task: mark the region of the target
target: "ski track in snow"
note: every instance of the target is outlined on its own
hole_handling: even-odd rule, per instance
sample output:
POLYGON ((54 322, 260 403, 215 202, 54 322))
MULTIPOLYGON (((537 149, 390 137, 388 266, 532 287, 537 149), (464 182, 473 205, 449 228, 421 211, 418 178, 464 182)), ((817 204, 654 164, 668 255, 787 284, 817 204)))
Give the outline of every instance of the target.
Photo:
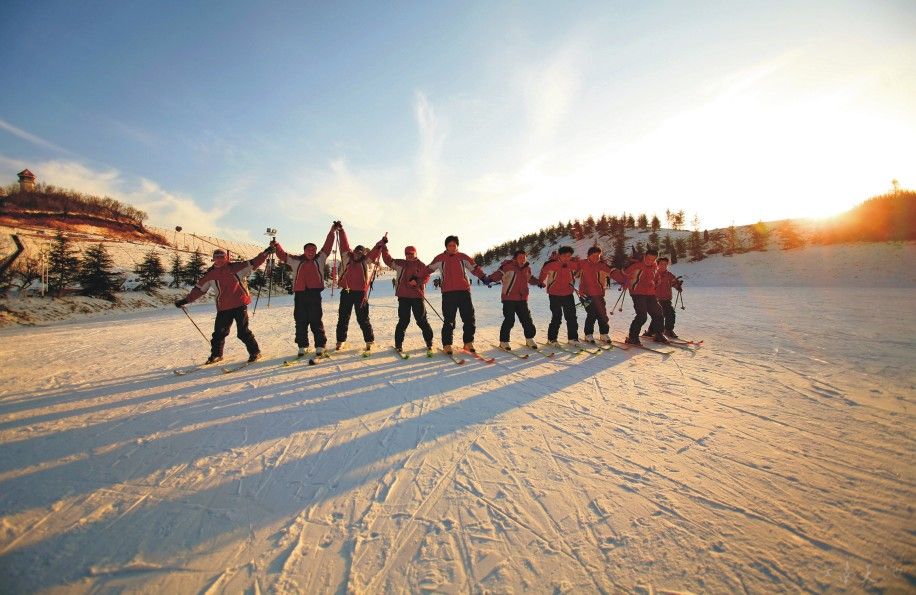
MULTIPOLYGON (((519 359, 493 349, 500 320, 498 291, 474 287, 478 346, 494 365, 471 359, 459 367, 441 354, 426 359, 416 326, 407 329, 412 358, 402 361, 389 349, 396 316, 387 278, 372 296, 377 353, 361 359, 358 325, 350 324, 350 349, 317 366, 279 364, 294 353, 291 298, 276 298, 251 319, 266 359, 233 375, 207 368, 179 378, 171 371, 205 358, 208 348, 184 316, 172 311, 0 331, 5 380, 0 388, 0 574, 4 590, 331 593, 348 592, 904 592, 916 588, 914 374, 916 317, 906 289, 691 288, 688 311, 678 312, 680 334, 707 340, 696 354, 678 350, 669 358, 638 350, 519 359), (895 316, 874 317, 875 303, 895 316)), ((539 293, 530 301, 542 341, 548 316, 545 297, 539 293)), ((204 331, 213 324, 212 304, 189 309, 204 331)), ((325 294, 325 325, 333 340, 337 299, 325 294)), ((622 335, 632 316, 631 306, 611 318, 612 331, 622 335)), ((226 347, 227 363, 243 360, 244 348, 231 334, 226 347)))

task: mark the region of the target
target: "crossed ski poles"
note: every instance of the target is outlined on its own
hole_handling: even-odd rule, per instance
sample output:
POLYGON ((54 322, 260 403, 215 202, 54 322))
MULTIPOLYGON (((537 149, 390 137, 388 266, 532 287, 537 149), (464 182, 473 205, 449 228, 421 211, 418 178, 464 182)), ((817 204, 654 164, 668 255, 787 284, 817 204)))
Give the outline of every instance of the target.
MULTIPOLYGON (((266 269, 268 280, 268 293, 267 306, 269 309, 272 290, 272 284, 274 269, 274 254, 272 251, 268 258, 266 269)), ((277 230, 272 228, 267 228, 265 235, 271 236, 271 245, 275 244, 277 230)), ((263 284, 259 286, 252 314, 253 317, 256 312, 263 286, 263 284)))

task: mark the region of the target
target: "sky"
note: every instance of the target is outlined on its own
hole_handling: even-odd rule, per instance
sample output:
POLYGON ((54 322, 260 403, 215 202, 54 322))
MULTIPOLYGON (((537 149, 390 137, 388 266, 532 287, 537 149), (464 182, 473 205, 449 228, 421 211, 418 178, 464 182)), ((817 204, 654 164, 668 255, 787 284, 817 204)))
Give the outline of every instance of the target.
POLYGON ((459 235, 462 250, 473 253, 561 221, 626 212, 664 215, 666 210, 682 210, 708 228, 786 218, 829 216, 891 189, 891 181, 916 189, 916 1, 702 2, 273 2, 4 2, 3 91, 0 95, 0 182, 15 183, 17 172, 28 167, 41 182, 117 198, 148 212, 150 224, 260 243, 268 226, 278 229, 278 241, 294 250, 307 241, 321 243, 334 219, 342 220, 352 243, 372 244, 388 231, 394 252, 412 243, 430 260, 448 234, 459 235))

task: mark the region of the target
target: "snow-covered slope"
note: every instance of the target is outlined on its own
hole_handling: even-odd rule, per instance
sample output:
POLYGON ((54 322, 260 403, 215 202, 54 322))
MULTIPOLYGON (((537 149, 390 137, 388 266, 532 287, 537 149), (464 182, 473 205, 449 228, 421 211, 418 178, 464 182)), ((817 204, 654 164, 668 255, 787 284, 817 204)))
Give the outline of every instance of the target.
MULTIPOLYGON (((41 328, 0 329, 0 575, 6 592, 267 592, 284 593, 391 592, 910 592, 916 583, 912 504, 916 498, 916 376, 912 290, 887 288, 690 288, 678 330, 707 343, 695 354, 679 350, 667 359, 635 349, 594 355, 517 358, 491 350, 501 317, 498 288, 474 287, 479 346, 498 363, 455 365, 445 357, 398 359, 389 350, 396 314, 390 284, 379 283, 372 297, 373 324, 383 351, 365 360, 352 350, 315 367, 278 365, 293 352, 292 302, 288 296, 260 308, 251 323, 268 360, 230 375, 213 368, 176 378, 171 369, 205 358, 209 346, 175 308, 41 328)), ((543 292, 533 293, 531 307, 542 339, 548 310, 543 292)), ((212 304, 190 308, 206 332, 213 318, 212 304)), ((325 326, 333 334, 336 300, 325 292, 325 326)), ((230 336, 225 353, 230 361, 245 357, 241 343, 230 336)), ((611 329, 620 338, 632 314, 614 315, 611 329)), ((407 347, 421 348, 419 332, 410 326, 407 347)), ((350 340, 361 338, 353 321, 350 340)))

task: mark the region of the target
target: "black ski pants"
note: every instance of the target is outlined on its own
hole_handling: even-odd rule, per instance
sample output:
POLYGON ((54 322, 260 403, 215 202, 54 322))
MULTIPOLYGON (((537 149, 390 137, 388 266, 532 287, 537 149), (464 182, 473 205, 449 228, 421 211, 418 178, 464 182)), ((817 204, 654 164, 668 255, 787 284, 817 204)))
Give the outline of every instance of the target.
POLYGON ((442 345, 452 345, 456 319, 456 314, 460 312, 463 325, 463 343, 473 342, 476 329, 475 314, 470 291, 451 291, 442 293, 442 305, 444 322, 442 330, 442 345))
POLYGON ((348 328, 352 312, 355 309, 357 321, 362 332, 363 336, 365 342, 370 343, 374 342, 374 334, 370 320, 368 302, 363 303, 363 299, 365 295, 365 291, 354 291, 345 289, 340 292, 339 315, 336 330, 336 336, 337 342, 342 342, 346 341, 348 333, 348 328))
POLYGON ((259 346, 252 332, 249 328, 249 319, 246 305, 231 309, 218 311, 211 340, 211 356, 222 356, 225 340, 229 334, 233 320, 236 324, 237 336, 246 346, 249 356, 259 352, 259 346))
POLYGON ((604 295, 588 297, 592 301, 586 310, 586 316, 584 326, 584 331, 585 335, 593 335, 595 323, 597 321, 600 334, 609 334, 609 318, 604 295))
POLYGON ((649 328, 649 332, 653 334, 663 331, 664 322, 661 308, 655 296, 645 295, 631 295, 636 315, 630 326, 629 333, 630 337, 638 337, 643 325, 646 321, 647 317, 651 317, 651 322, 649 328))
POLYGON ((398 313, 399 319, 395 329, 394 341, 396 347, 401 347, 404 339, 406 330, 410 323, 411 311, 416 324, 420 328, 425 343, 428 348, 432 346, 433 336, 433 330, 428 320, 423 298, 408 298, 398 297, 398 313))
POLYGON ((675 310, 672 304, 672 300, 668 299, 669 300, 658 300, 661 309, 663 314, 664 322, 664 329, 669 332, 673 332, 675 324, 676 318, 675 310))
POLYGON ((324 348, 326 344, 326 336, 322 320, 323 314, 322 306, 321 289, 308 289, 295 292, 294 299, 295 339, 298 347, 309 347, 309 341, 308 329, 311 329, 315 342, 316 348, 324 348))
POLYGON ((568 341, 578 341, 578 327, 575 302, 572 295, 564 296, 558 296, 550 295, 549 300, 551 315, 551 320, 548 326, 547 337, 548 341, 557 341, 561 321, 564 317, 566 321, 568 341))
POLYGON ((516 316, 523 327, 525 339, 534 338, 536 331, 528 305, 527 301, 506 300, 502 302, 504 319, 500 329, 499 337, 500 342, 508 342, 510 338, 510 332, 514 325, 516 316))

